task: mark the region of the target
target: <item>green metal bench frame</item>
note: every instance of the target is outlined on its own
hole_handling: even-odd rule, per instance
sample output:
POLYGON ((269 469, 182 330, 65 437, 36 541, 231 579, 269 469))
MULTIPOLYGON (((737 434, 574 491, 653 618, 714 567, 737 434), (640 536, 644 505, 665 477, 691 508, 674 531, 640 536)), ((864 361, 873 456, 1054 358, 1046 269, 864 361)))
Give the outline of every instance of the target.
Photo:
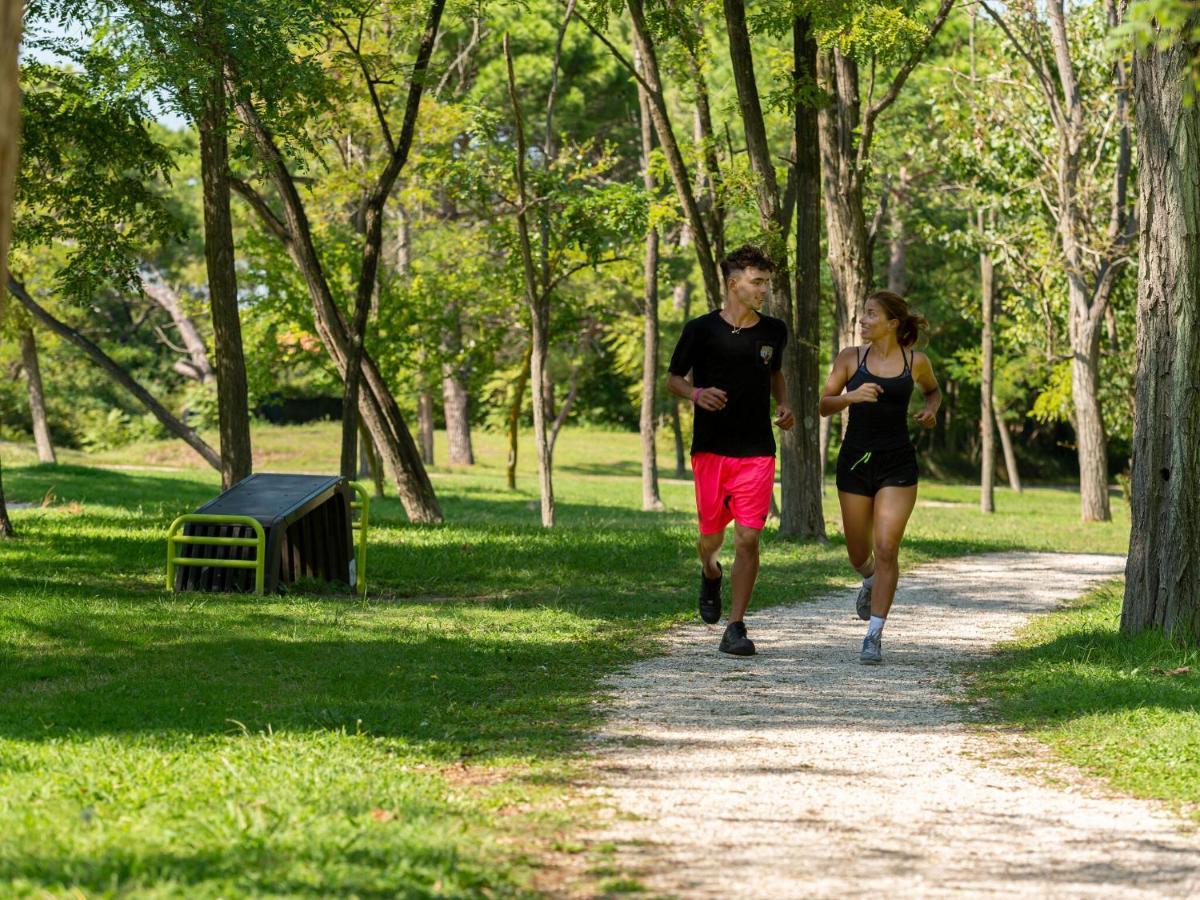
MULTIPOLYGON (((260 595, 264 594, 265 571, 265 532, 261 524, 251 516, 199 514, 192 513, 177 517, 168 528, 166 586, 168 591, 174 591, 176 568, 180 566, 198 566, 253 569, 255 574, 255 592, 260 595), (255 560, 216 559, 179 556, 178 545, 194 545, 255 548, 255 560), (254 532, 254 538, 195 536, 185 535, 181 532, 187 524, 221 525, 250 527, 254 532)), ((369 496, 365 486, 358 482, 346 482, 353 489, 358 499, 350 502, 351 517, 357 510, 360 514, 356 523, 352 521, 351 527, 357 534, 355 560, 356 592, 363 597, 366 592, 366 576, 367 537, 369 525, 369 496)))

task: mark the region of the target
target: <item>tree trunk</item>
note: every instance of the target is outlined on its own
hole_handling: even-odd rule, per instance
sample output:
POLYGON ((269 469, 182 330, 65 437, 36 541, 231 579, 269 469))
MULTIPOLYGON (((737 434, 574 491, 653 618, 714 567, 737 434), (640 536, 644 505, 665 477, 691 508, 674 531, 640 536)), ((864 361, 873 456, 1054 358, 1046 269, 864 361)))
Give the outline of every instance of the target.
POLYGON ((373 483, 375 498, 379 499, 385 497, 384 483, 385 479, 382 465, 370 434, 360 419, 359 424, 359 442, 361 459, 359 478, 370 477, 373 483))
MULTIPOLYGON (((790 211, 781 197, 759 97, 743 0, 725 0, 724 7, 730 54, 750 161, 755 177, 760 229, 775 240, 768 250, 777 267, 772 284, 771 313, 783 319, 790 335, 781 364, 789 402, 795 411, 796 427, 781 434, 781 504, 779 534, 806 538, 824 538, 824 525, 820 507, 820 487, 814 467, 819 450, 816 408, 817 370, 811 355, 801 361, 815 322, 807 315, 802 322, 794 308, 786 242, 791 226, 790 211)), ((813 224, 811 204, 819 202, 817 159, 811 151, 816 129, 812 111, 798 103, 794 123, 797 159, 793 179, 802 205, 801 220, 810 230, 813 224)), ((813 78, 815 48, 805 20, 796 19, 794 29, 795 79, 813 78)), ((797 248, 806 267, 811 265, 813 231, 797 234, 797 248)), ((813 266, 798 283, 811 292, 805 299, 811 308, 818 267, 813 266)))
POLYGON ((518 460, 518 444, 520 416, 523 405, 523 398, 530 376, 531 369, 532 343, 527 346, 523 356, 522 364, 514 390, 514 394, 509 408, 507 434, 509 447, 506 470, 507 485, 510 490, 516 490, 516 472, 518 460))
POLYGON ((633 28, 633 44, 643 63, 646 92, 650 100, 650 114, 660 146, 665 156, 678 199, 690 232, 710 308, 721 306, 722 289, 718 266, 694 190, 673 129, 663 91, 656 50, 646 21, 643 0, 627 0, 626 4, 633 28))
POLYGON ((174 370, 183 376, 205 384, 215 377, 208 356, 208 350, 192 317, 187 313, 176 290, 167 283, 159 271, 151 269, 142 273, 141 281, 143 292, 170 315, 188 358, 175 363, 174 370))
POLYGON ((218 472, 222 471, 222 458, 195 431, 180 421, 156 400, 117 363, 109 357, 95 344, 79 332, 56 319, 34 301, 22 285, 9 274, 7 281, 8 289, 36 319, 56 334, 80 348, 94 363, 131 394, 171 432, 188 444, 218 472))
POLYGON ((906 217, 909 185, 910 181, 906 165, 901 164, 898 173, 898 183, 892 190, 892 196, 889 208, 889 239, 888 290, 902 296, 907 293, 906 264, 906 256, 908 236, 906 229, 906 217))
POLYGON ((469 399, 464 368, 457 362, 461 349, 461 333, 460 312, 455 304, 448 311, 451 323, 444 337, 442 349, 446 360, 443 364, 443 408, 446 426, 450 465, 474 465, 469 410, 469 399))
POLYGON ((1019 473, 1011 436, 1008 425, 1004 420, 1002 411, 993 398, 992 403, 996 425, 1002 447, 1009 484, 1011 489, 1016 493, 1022 493, 1022 488, 1019 473))
MULTIPOLYGON (((671 417, 672 429, 675 452, 675 478, 684 479, 688 476, 686 463, 687 449, 681 423, 680 399, 671 394, 671 417)), ((685 322, 689 320, 692 290, 692 283, 685 279, 675 285, 673 292, 673 300, 674 308, 683 313, 683 318, 685 322)), ((681 245, 685 242, 681 238, 681 245)))
POLYGON ((530 376, 535 387, 532 392, 534 437, 538 466, 542 527, 553 527, 555 520, 555 508, 552 477, 552 457, 549 444, 547 414, 544 392, 540 388, 544 383, 549 337, 550 298, 544 268, 539 278, 534 266, 526 208, 528 201, 525 180, 525 162, 526 148, 523 119, 518 99, 509 38, 506 32, 504 43, 508 76, 509 99, 514 113, 516 144, 516 176, 519 204, 516 216, 526 293, 531 322, 530 376))
MULTIPOLYGON (((255 142, 278 192, 285 218, 281 221, 260 196, 244 183, 234 183, 270 232, 280 240, 305 281, 312 305, 315 325, 327 352, 344 379, 347 368, 348 339, 346 323, 335 300, 314 243, 307 215, 294 180, 271 134, 248 99, 242 97, 235 102, 238 115, 255 142)), ((441 509, 414 442, 392 393, 369 353, 364 350, 362 358, 366 389, 359 392, 358 409, 395 482, 400 500, 410 521, 416 523, 435 523, 443 520, 441 509)))
MULTIPOLYGON (((24 0, 0 0, 0 325, 4 321, 6 309, 6 290, 7 264, 14 198, 14 189, 18 166, 20 126, 19 48, 23 27, 24 0)), ((0 491, 0 510, 3 509, 3 497, 0 491)), ((3 521, 7 523, 6 512, 3 521)))
POLYGON ((21 344, 22 364, 26 375, 33 432, 40 462, 53 464, 57 462, 49 430, 36 339, 32 328, 26 327, 21 331, 21 344))
MULTIPOLYGON (((793 429, 797 471, 800 481, 797 492, 798 508, 793 511, 795 533, 804 539, 826 540, 823 500, 824 445, 822 441, 822 424, 828 422, 818 414, 821 391, 819 350, 820 342, 820 275, 821 181, 817 111, 804 104, 797 104, 795 119, 796 238, 795 313, 792 341, 796 346, 797 392, 792 401, 796 424, 793 429)), ((793 24, 794 71, 797 81, 811 83, 816 78, 817 48, 809 19, 797 17, 793 24)), ((785 502, 783 513, 789 513, 785 502)))
POLYGON ((434 465, 434 414, 432 394, 428 387, 422 387, 418 396, 418 427, 422 460, 425 465, 430 466, 434 465))
MULTIPOLYGON (((656 435, 657 363, 659 334, 658 319, 658 288, 659 234, 657 228, 651 226, 646 233, 643 272, 643 315, 644 327, 642 391, 639 422, 642 456, 642 478, 643 510, 660 511, 664 508, 659 491, 657 463, 656 435)), ((638 84, 640 137, 643 184, 648 194, 654 196, 657 188, 651 167, 653 147, 653 140, 649 98, 644 88, 638 84)), ((634 64, 644 70, 639 57, 635 55, 634 64)))
MULTIPOLYGON (((985 249, 980 252, 982 327, 981 348, 982 352, 980 433, 981 461, 980 506, 982 513, 993 513, 995 509, 994 500, 995 458, 992 403, 993 377, 994 268, 991 256, 985 249)), ((977 214, 978 231, 982 240, 984 234, 985 216, 982 209, 977 214)))
MULTIPOLYGON (((219 64, 207 85, 199 124, 204 215, 205 247, 211 314, 214 333, 214 354, 216 358, 222 487, 226 489, 250 475, 252 468, 247 383, 238 305, 231 212, 231 187, 229 182, 225 82, 219 64)), ((223 23, 207 22, 209 29, 223 30, 223 23)))
MULTIPOLYGON (((0 0, 0 326, 4 322, 6 310, 6 289, 9 278, 7 264, 13 205, 13 193, 18 164, 20 91, 19 87, 18 54, 21 35, 24 3, 20 0, 0 0)), ((2 478, 2 463, 0 463, 0 538, 12 538, 14 533, 5 502, 2 478)))
POLYGON ((857 63, 833 48, 820 53, 818 59, 819 82, 832 97, 832 103, 821 109, 819 116, 824 199, 827 235, 827 251, 835 303, 835 324, 839 349, 857 344, 857 319, 872 283, 872 262, 867 243, 867 231, 860 180, 855 169, 855 135, 859 127, 859 96, 857 63))
MULTIPOLYGON (((1138 289, 1136 393, 1132 474, 1132 526, 1121 627, 1126 634, 1157 628, 1190 647, 1200 642, 1200 403, 1195 377, 1200 368, 1200 184, 1196 161, 1200 156, 1200 104, 1185 100, 1187 64, 1200 49, 1175 35, 1173 47, 1139 49, 1134 58, 1141 223, 1138 289)), ((1190 25, 1200 27, 1200 14, 1192 13, 1190 25)))
POLYGON ((1072 314, 1071 331, 1073 352, 1072 369, 1073 423, 1076 431, 1077 455, 1080 473, 1081 517, 1083 521, 1109 521, 1111 517, 1108 493, 1107 443, 1099 401, 1099 381, 1098 364, 1100 331, 1089 318, 1082 321, 1072 314))

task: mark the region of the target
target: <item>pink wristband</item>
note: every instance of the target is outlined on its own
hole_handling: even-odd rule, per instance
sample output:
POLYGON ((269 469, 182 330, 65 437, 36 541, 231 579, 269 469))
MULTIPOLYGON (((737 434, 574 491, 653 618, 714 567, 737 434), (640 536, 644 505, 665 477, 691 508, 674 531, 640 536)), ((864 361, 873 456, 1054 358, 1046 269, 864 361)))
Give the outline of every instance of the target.
POLYGON ((704 389, 698 387, 693 390, 692 395, 692 401, 694 405, 698 402, 698 397, 704 389))

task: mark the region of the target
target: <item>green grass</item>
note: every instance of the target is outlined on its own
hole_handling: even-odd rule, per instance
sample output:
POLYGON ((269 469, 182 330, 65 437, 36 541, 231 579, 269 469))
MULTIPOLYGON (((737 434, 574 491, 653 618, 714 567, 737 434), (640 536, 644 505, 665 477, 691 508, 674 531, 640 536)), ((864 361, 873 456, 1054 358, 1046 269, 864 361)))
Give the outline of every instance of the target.
POLYGON ((1123 792, 1168 801, 1200 820, 1200 651, 1178 647, 1157 634, 1144 634, 1132 639, 1120 636, 1119 623, 1124 584, 1119 580, 1098 588, 1063 610, 1038 617, 976 674, 972 695, 983 701, 988 720, 1015 726, 1051 746, 1058 756, 1103 778, 1123 792))
MULTIPOLYGON (((652 652, 654 635, 694 616, 694 510, 690 482, 663 480, 666 513, 641 512, 637 435, 565 431, 557 453, 558 529, 539 528, 531 451, 523 446, 520 491, 505 490, 501 436, 477 435, 478 465, 468 470, 434 467, 433 477, 448 520, 441 526, 408 526, 394 498, 374 504, 369 599, 299 592, 264 599, 224 595, 173 595, 162 590, 166 525, 216 493, 217 476, 174 445, 141 445, 90 458, 68 453, 59 467, 33 465, 27 448, 2 447, 8 499, 49 505, 12 511, 20 539, 0 545, 0 894, 230 896, 242 895, 521 896, 544 884, 543 861, 589 810, 573 800, 580 737, 594 721, 599 678, 637 655, 652 652)), ((1061 490, 997 491, 997 515, 983 517, 971 486, 926 484, 904 548, 904 566, 959 553, 1015 548, 1124 552, 1128 511, 1117 501, 1114 524, 1080 524, 1077 494, 1061 490)), ((828 546, 793 545, 766 531, 757 605, 800 600, 850 584, 831 487, 825 496, 832 540, 828 546)), ((260 470, 335 471, 337 429, 323 426, 255 429, 260 470)), ((636 890, 618 878, 611 889, 636 890)))

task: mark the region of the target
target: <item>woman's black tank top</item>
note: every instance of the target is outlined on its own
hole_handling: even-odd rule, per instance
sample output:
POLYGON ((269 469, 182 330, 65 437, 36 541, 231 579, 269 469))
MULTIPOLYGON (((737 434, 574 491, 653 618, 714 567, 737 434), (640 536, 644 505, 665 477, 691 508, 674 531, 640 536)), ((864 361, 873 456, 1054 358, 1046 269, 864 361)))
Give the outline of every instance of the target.
POLYGON ((872 374, 866 367, 870 350, 869 346, 860 359, 858 367, 846 385, 846 390, 851 391, 866 383, 879 384, 883 390, 875 403, 853 403, 849 408, 849 420, 843 444, 861 450, 881 451, 898 449, 912 446, 907 427, 907 412, 914 385, 911 369, 911 359, 901 347, 904 358, 904 369, 898 376, 882 377, 872 374))

